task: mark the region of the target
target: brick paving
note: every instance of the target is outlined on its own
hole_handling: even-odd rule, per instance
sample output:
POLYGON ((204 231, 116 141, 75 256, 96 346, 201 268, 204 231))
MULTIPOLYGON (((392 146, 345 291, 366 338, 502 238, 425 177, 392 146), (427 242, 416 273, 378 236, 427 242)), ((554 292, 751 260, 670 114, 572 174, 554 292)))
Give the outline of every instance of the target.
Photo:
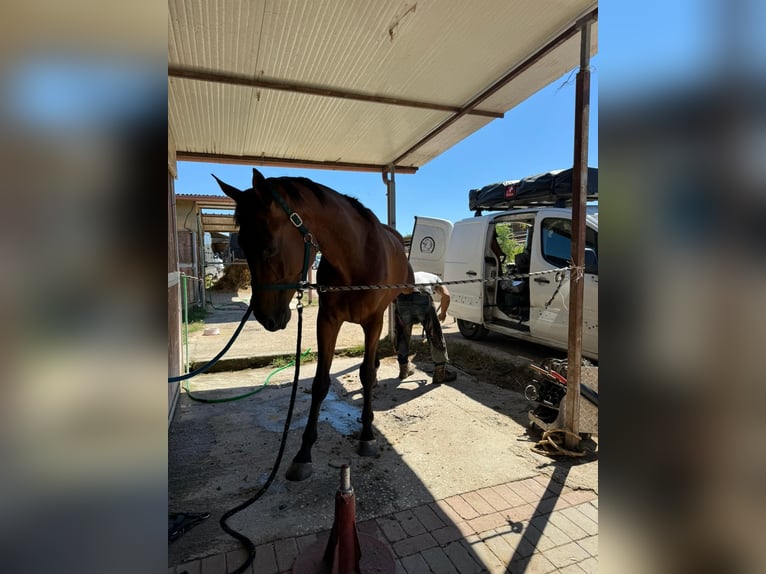
MULTIPOLYGON (((396 574, 478 574, 483 573, 532 574, 554 572, 580 574, 598 571, 598 494, 589 490, 574 490, 566 486, 550 485, 546 477, 535 477, 476 490, 387 515, 357 524, 358 531, 375 537, 390 547, 396 559, 396 574)), ((326 537, 327 531, 304 536, 278 540, 258 546, 254 566, 248 572, 252 574, 289 574, 296 557, 316 540, 326 537)), ((232 571, 245 560, 241 549, 168 568, 168 574, 223 574, 232 571)))

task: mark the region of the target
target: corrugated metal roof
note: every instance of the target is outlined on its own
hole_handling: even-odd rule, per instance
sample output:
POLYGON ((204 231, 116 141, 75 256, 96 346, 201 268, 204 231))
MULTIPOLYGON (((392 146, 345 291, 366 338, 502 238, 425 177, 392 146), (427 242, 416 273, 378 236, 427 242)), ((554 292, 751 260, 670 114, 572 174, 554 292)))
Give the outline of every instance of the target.
MULTIPOLYGON (((402 99, 462 108, 598 6, 592 0, 482 0, 474 3, 463 0, 375 1, 347 0, 267 0, 235 1, 169 0, 169 120, 179 159, 204 156, 235 161, 240 157, 334 164, 386 165, 398 159, 397 165, 417 168, 491 121, 491 117, 463 114, 446 129, 415 149, 418 142, 455 116, 455 112, 341 98, 338 93, 402 99), (180 77, 184 70, 209 72, 233 78, 234 82, 180 77), (269 86, 234 85, 244 80, 267 82, 269 86), (332 89, 334 96, 315 94, 332 89)), ((579 61, 579 35, 574 35, 476 106, 478 110, 502 114, 577 65, 579 61)), ((592 26, 592 53, 596 52, 597 27, 592 26)))

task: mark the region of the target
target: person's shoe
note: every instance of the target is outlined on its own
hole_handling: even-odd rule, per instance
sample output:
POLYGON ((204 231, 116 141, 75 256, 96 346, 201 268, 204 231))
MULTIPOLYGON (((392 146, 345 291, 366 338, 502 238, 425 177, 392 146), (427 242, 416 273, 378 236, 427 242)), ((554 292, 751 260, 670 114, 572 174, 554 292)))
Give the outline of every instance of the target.
POLYGON ((433 384, 439 384, 456 380, 457 376, 456 372, 447 370, 445 364, 435 365, 435 368, 432 380, 433 384))
POLYGON ((414 365, 408 361, 409 362, 400 365, 400 369, 398 379, 402 380, 413 374, 414 374, 415 370, 414 365))

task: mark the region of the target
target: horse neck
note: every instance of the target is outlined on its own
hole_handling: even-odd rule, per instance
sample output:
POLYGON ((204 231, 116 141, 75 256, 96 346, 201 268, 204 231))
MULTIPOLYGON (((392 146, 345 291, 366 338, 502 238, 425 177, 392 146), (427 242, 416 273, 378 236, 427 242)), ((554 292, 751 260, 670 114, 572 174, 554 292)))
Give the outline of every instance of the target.
POLYGON ((367 238, 373 227, 371 222, 366 219, 342 198, 338 195, 333 195, 327 198, 326 205, 322 205, 316 200, 306 202, 305 213, 300 213, 315 239, 323 256, 337 269, 352 275, 358 270, 362 272, 368 267, 368 260, 366 256, 364 247, 367 242, 367 238))

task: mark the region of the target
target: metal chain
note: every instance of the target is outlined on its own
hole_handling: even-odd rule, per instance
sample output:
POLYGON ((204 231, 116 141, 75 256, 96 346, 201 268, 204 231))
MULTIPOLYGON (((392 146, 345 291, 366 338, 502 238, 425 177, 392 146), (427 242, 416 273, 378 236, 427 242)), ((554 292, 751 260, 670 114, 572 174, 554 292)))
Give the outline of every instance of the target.
POLYGON ((310 288, 321 292, 342 292, 393 289, 404 289, 442 285, 451 285, 477 283, 493 283, 499 280, 508 279, 518 279, 553 273, 561 273, 565 276, 565 271, 575 270, 579 268, 571 265, 570 267, 560 268, 523 274, 513 274, 487 279, 472 279, 447 281, 436 283, 391 284, 366 285, 348 286, 331 286, 307 283, 302 286, 304 288, 310 288))
MULTIPOLYGON (((545 305, 543 309, 547 309, 553 301, 561 288, 565 279, 566 275, 562 272, 561 277, 558 282, 558 284, 556 288, 551 297, 545 305)), ((573 267, 569 269, 576 269, 573 267)))

